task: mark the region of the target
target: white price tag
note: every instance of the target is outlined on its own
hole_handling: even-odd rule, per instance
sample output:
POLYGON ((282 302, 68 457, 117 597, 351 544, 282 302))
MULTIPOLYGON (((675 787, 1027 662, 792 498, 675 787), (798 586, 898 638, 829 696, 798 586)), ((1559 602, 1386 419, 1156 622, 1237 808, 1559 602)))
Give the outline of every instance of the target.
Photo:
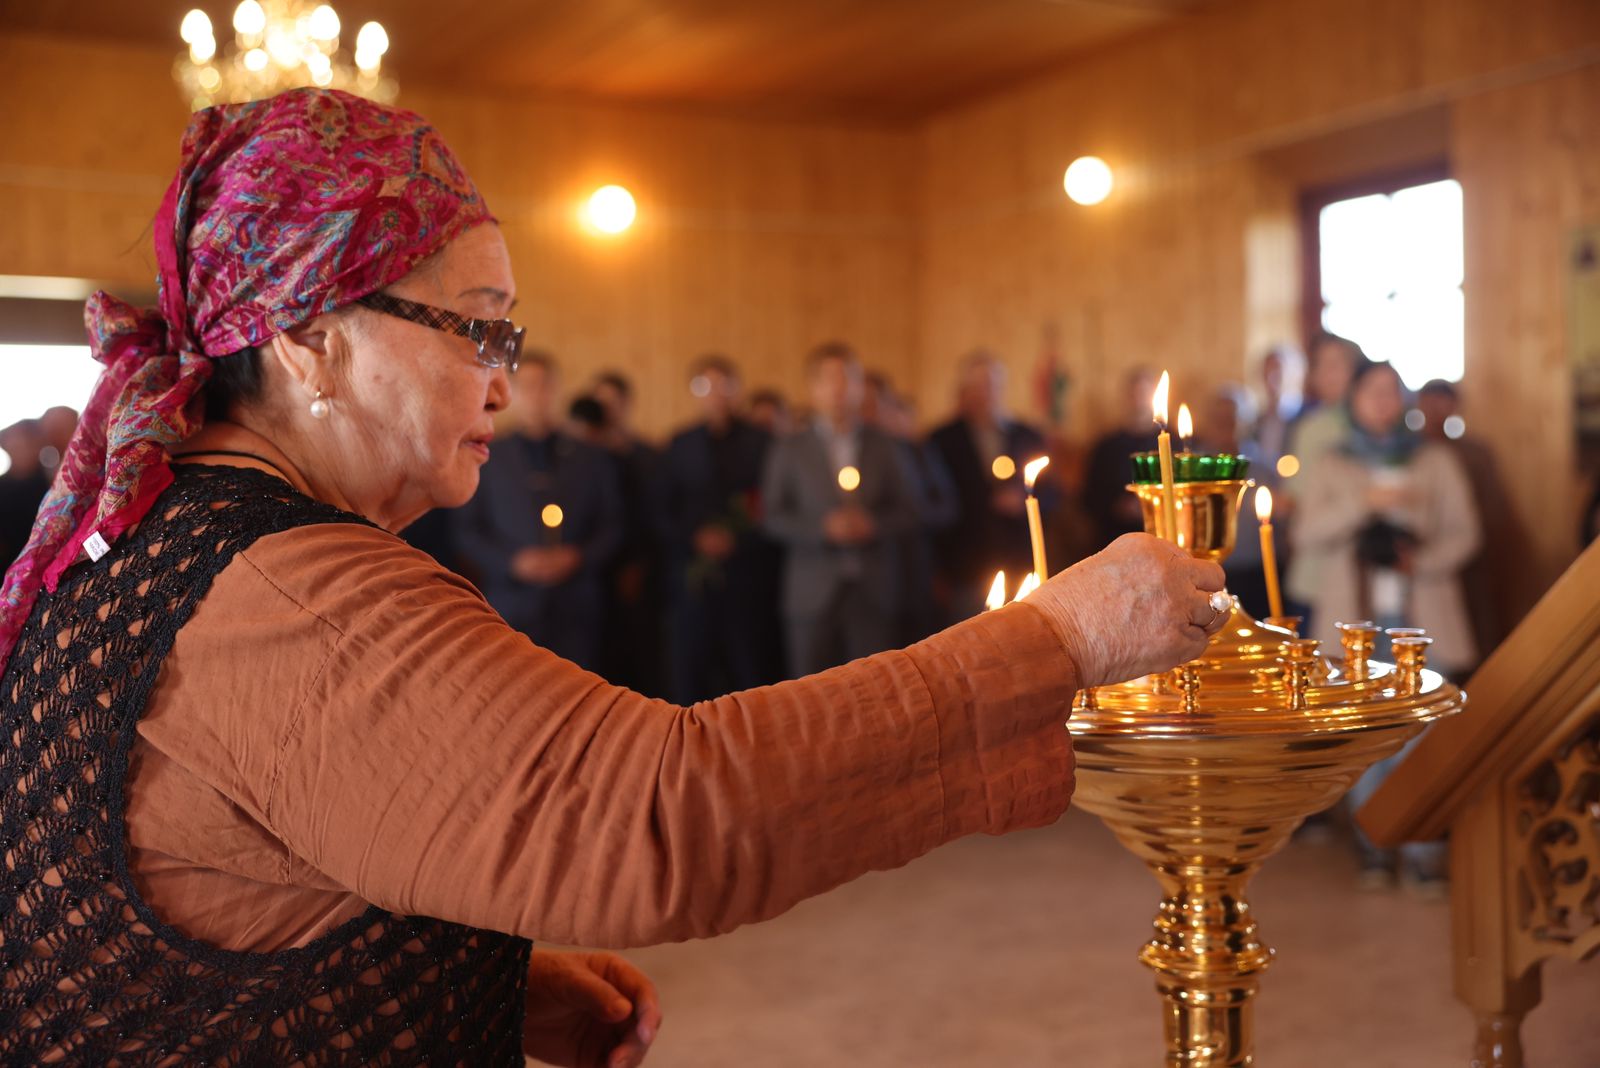
POLYGON ((98 531, 94 531, 84 541, 83 548, 92 561, 97 562, 110 551, 110 546, 98 531))

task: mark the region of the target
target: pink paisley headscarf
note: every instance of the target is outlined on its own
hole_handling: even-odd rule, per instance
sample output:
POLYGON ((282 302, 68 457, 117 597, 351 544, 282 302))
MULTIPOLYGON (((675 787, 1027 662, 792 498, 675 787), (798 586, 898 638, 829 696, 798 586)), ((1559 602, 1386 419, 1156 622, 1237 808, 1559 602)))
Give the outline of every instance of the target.
POLYGON ((304 88, 254 103, 213 107, 195 114, 182 142, 180 167, 153 222, 160 307, 139 310, 101 291, 88 301, 84 315, 93 352, 104 367, 23 551, 0 586, 0 665, 7 659, 42 587, 53 591, 63 571, 86 554, 95 559, 142 518, 171 480, 170 450, 201 428, 210 359, 264 343, 276 334, 395 282, 461 232, 491 218, 481 197, 439 134, 417 115, 337 91, 304 88))

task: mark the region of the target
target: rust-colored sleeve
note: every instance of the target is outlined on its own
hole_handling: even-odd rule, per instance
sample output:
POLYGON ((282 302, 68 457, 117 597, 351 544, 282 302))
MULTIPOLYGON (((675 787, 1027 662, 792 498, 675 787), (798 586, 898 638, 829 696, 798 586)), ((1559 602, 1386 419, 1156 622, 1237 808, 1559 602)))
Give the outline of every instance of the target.
POLYGON ((315 867, 378 905, 543 939, 619 948, 712 935, 771 916, 868 871, 898 866, 957 836, 1041 825, 1057 819, 1071 798, 1073 765, 1066 723, 1075 668, 1042 614, 1023 604, 974 619, 904 651, 886 653, 813 677, 682 708, 618 688, 539 648, 506 625, 471 587, 381 531, 331 525, 274 535, 248 550, 249 564, 303 608, 321 639, 318 664, 300 666, 307 682, 295 700, 233 728, 271 736, 268 780, 246 789, 266 827, 315 867))

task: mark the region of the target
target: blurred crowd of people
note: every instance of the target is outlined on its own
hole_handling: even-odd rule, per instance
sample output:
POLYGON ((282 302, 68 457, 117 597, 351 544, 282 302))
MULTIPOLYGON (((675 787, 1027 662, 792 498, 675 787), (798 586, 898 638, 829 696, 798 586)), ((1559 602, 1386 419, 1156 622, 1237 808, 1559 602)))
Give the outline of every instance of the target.
MULTIPOLYGON (((461 509, 427 515, 404 536, 476 582, 496 609, 535 641, 618 682, 683 703, 804 674, 918 639, 979 610, 997 569, 1017 580, 1031 568, 1021 468, 1038 455, 1053 459, 1037 489, 1057 570, 1142 526, 1138 502, 1127 490, 1130 453, 1155 447, 1149 406, 1155 377, 1143 367, 1125 373, 1115 425, 1092 443, 1031 426, 1004 409, 1006 366, 987 350, 970 353, 960 365, 953 412, 924 436, 912 400, 839 341, 809 353, 806 396, 796 404, 773 389, 746 393, 737 365, 719 354, 696 360, 687 378, 700 418, 659 446, 642 440, 633 427, 634 388, 622 373, 602 373, 569 393, 554 357, 531 352, 516 378, 504 437, 490 454, 477 496, 461 509)), ((1515 619, 1515 598, 1490 560, 1514 559, 1522 541, 1491 453, 1464 426, 1454 385, 1432 381, 1412 397, 1390 365, 1371 361, 1351 341, 1324 334, 1304 354, 1284 345, 1264 355, 1254 384, 1225 384, 1199 405, 1194 450, 1244 453, 1253 461, 1251 476, 1274 489, 1287 596, 1306 633, 1333 643, 1337 621, 1358 618, 1429 629, 1432 663, 1459 678, 1502 639, 1515 619)), ((16 557, 77 419, 71 409, 58 408, 0 431, 10 468, 0 479, 0 564, 16 557)), ((1268 614, 1253 510, 1246 506, 1229 571, 1230 587, 1257 618, 1268 614)), ((1600 507, 1591 506, 1585 523, 1600 525, 1600 507)))
MULTIPOLYGON (((1045 451, 1044 436, 1003 412, 1004 366, 986 351, 966 358, 953 418, 925 438, 917 436, 913 403, 883 376, 868 372, 849 344, 820 345, 807 357, 807 396, 799 404, 771 390, 746 393, 739 369, 726 357, 710 354, 693 363, 687 379, 700 418, 659 446, 643 441, 633 428, 633 387, 621 373, 600 374, 569 398, 555 360, 542 353, 528 355, 514 380, 507 432, 492 451, 475 498, 460 510, 431 515, 405 532, 409 540, 478 583, 493 606, 535 641, 619 683, 685 703, 816 671, 919 639, 979 609, 995 569, 1019 578, 1031 566, 1020 465, 1045 451)), ((1047 487, 1040 497, 1051 508, 1060 496, 1047 487)))

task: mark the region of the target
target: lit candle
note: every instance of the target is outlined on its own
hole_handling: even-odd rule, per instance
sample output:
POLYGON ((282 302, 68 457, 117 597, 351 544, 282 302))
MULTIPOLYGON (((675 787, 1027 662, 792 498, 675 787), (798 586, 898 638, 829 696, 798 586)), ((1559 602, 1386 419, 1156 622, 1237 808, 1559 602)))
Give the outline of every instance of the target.
POLYGON ((1163 371, 1152 401, 1152 411, 1154 420, 1160 429, 1158 435, 1158 449, 1162 484, 1161 517, 1162 521, 1159 535, 1175 542, 1177 529, 1175 510, 1175 483, 1171 437, 1167 429, 1169 406, 1170 375, 1163 371))
POLYGON ((1022 600, 1040 587, 1040 581, 1035 573, 1029 572, 1022 581, 1014 598, 1013 602, 1022 600))
POLYGON ((1177 422, 1177 429, 1180 451, 1187 455, 1190 451, 1190 442, 1194 434, 1192 417, 1188 404, 1180 404, 1177 422))
POLYGON ((1271 520, 1272 516, 1273 502, 1270 488, 1261 486, 1255 496, 1255 510, 1260 523, 1260 543, 1271 616, 1279 619, 1284 616, 1275 551, 1274 533, 1271 520))
POLYGON ((1003 570, 997 572, 986 599, 986 610, 994 610, 1004 606, 1006 602, 1006 585, 1005 574, 1003 570))
POLYGON ((541 512, 541 520, 549 533, 548 540, 554 543, 558 543, 560 539, 560 528, 564 520, 564 512, 558 504, 552 503, 545 505, 541 512))
POLYGON ((1048 571, 1039 502, 1035 494, 1035 483, 1040 473, 1049 463, 1049 457, 1038 457, 1024 466, 1024 481, 1026 489, 1025 505, 1031 542, 1034 571, 1038 583, 1042 584, 1048 577, 1048 571))
POLYGON ((846 465, 839 471, 837 481, 841 490, 848 494, 859 488, 861 481, 861 474, 857 467, 846 465))

